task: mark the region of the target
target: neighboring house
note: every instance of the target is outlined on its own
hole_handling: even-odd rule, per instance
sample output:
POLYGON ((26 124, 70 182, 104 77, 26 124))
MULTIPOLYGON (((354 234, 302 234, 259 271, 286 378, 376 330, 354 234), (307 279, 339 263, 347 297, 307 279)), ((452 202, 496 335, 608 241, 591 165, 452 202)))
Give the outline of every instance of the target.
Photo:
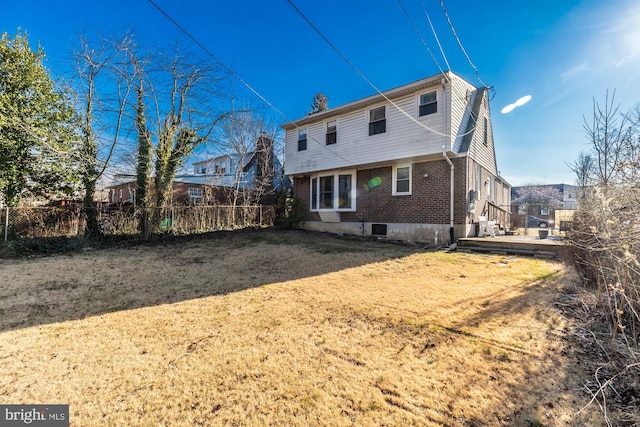
MULTIPOLYGON (((184 205, 193 205, 230 204, 234 201, 241 202, 245 196, 260 199, 261 203, 268 204, 275 204, 275 192, 291 187, 291 181, 284 174, 282 164, 273 154, 273 141, 266 137, 260 137, 256 143, 256 150, 241 154, 228 154, 198 162, 193 164, 193 174, 185 174, 177 175, 174 180, 172 190, 171 204, 184 205)), ((112 185, 109 189, 109 203, 134 203, 137 184, 133 175, 117 175, 112 185)))
POLYGON ((543 184, 536 185, 512 187, 511 192, 512 208, 511 206, 512 219, 515 226, 524 226, 524 215, 532 215, 541 219, 549 221, 553 224, 558 225, 563 219, 571 219, 573 210, 577 209, 577 202, 579 189, 576 185, 560 184, 543 184), (535 196, 534 192, 540 193, 538 197, 535 196), (524 198, 524 204, 518 200, 524 198))
POLYGON ((499 175, 496 161, 487 88, 477 88, 455 74, 448 72, 427 78, 335 108, 313 114, 283 125, 286 132, 285 142, 286 174, 293 179, 294 195, 299 198, 306 211, 303 227, 307 229, 368 236, 373 235, 394 239, 435 244, 450 243, 459 237, 475 235, 480 215, 497 221, 502 229, 509 225, 510 185, 499 175))

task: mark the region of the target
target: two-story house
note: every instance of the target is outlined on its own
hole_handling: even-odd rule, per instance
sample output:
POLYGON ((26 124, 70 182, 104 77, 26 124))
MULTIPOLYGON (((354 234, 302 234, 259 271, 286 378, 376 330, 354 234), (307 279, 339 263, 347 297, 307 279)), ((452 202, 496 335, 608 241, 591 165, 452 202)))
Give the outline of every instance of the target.
MULTIPOLYGON (((291 187, 290 180, 284 176, 283 167, 278 158, 274 156, 273 139, 262 135, 257 139, 254 150, 239 153, 225 154, 194 163, 192 173, 176 175, 173 182, 171 200, 171 205, 193 205, 232 204, 233 200, 240 201, 249 197, 253 203, 275 204, 275 192, 291 187)), ((114 182, 109 188, 109 202, 114 203, 134 203, 137 185, 133 174, 116 175, 114 182)))
POLYGON ((284 124, 286 165, 285 173, 293 179, 294 195, 300 199, 306 211, 303 227, 307 229, 436 244, 447 244, 459 237, 475 235, 479 216, 495 220, 504 228, 509 223, 510 185, 498 175, 487 89, 475 87, 454 73, 448 72, 427 78, 284 124))

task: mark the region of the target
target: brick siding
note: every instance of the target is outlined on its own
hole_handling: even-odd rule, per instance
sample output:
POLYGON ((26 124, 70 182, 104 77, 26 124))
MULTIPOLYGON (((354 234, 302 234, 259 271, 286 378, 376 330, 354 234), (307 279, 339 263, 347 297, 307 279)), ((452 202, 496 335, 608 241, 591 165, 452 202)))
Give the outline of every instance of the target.
MULTIPOLYGON (((407 223, 450 224, 450 167, 445 159, 412 164, 412 195, 392 196, 393 170, 391 166, 362 170, 358 170, 356 182, 357 187, 356 212, 341 212, 341 222, 354 222, 407 223)), ((455 170, 454 180, 455 186, 454 198, 455 224, 462 224, 466 223, 468 197, 467 174, 466 170, 467 158, 453 159, 455 170)), ((310 203, 310 177, 294 178, 294 195, 299 198, 306 212, 305 221, 320 221, 319 214, 309 211, 310 203)))

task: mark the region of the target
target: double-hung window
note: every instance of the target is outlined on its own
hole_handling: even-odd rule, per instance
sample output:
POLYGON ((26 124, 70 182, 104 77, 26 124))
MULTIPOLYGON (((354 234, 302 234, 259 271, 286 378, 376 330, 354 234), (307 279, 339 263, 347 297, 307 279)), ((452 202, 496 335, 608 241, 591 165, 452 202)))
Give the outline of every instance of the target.
POLYGON ((326 145, 336 144, 337 140, 337 124, 336 120, 331 121, 327 122, 326 127, 326 145))
POLYGON ((394 166, 393 171, 393 182, 392 195, 411 195, 411 169, 412 169, 410 165, 400 165, 398 166, 394 166))
POLYGON ((437 92, 433 91, 425 94, 420 95, 419 104, 419 116, 423 116, 435 113, 437 112, 437 92))
POLYGON ((324 176, 320 177, 319 181, 320 185, 319 189, 320 203, 320 209, 333 209, 334 205, 334 176, 332 175, 330 176, 324 176))
POLYGON ((189 187, 188 192, 190 198, 199 198, 203 197, 203 191, 202 187, 189 187))
POLYGON ((303 151, 307 149, 307 130, 305 129, 300 129, 298 132, 298 151, 303 151))
POLYGON ((369 110, 369 135, 373 135, 387 132, 386 131, 386 109, 385 105, 380 107, 369 110))
POLYGON ((355 210, 355 189, 353 185, 355 180, 355 171, 339 171, 341 172, 330 173, 312 177, 310 181, 311 186, 310 191, 310 207, 312 211, 325 210, 351 211, 355 210))
POLYGON ((338 175, 338 209, 350 209, 351 207, 352 176, 350 175, 338 175))
POLYGON ((312 178, 311 181, 311 210, 317 210, 318 208, 318 178, 312 178))

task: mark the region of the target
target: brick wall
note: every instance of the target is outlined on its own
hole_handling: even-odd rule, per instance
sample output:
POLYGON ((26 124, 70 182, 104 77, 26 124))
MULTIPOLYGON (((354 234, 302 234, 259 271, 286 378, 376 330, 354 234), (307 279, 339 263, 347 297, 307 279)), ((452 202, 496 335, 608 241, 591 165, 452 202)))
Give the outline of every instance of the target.
MULTIPOLYGON (((358 170, 356 182, 357 188, 356 212, 341 212, 341 222, 356 222, 407 223, 450 224, 450 166, 444 159, 412 164, 412 194, 405 196, 392 196, 392 185, 393 173, 391 166, 362 170, 358 170)), ((464 224, 467 218, 468 188, 466 184, 467 178, 466 166, 467 158, 453 159, 455 170, 454 182, 455 184, 454 203, 455 216, 453 221, 457 224, 464 224)), ((308 212, 310 204, 310 177, 294 178, 294 195, 300 199, 302 205, 307 212, 305 220, 310 221, 321 220, 316 213, 308 212)))

